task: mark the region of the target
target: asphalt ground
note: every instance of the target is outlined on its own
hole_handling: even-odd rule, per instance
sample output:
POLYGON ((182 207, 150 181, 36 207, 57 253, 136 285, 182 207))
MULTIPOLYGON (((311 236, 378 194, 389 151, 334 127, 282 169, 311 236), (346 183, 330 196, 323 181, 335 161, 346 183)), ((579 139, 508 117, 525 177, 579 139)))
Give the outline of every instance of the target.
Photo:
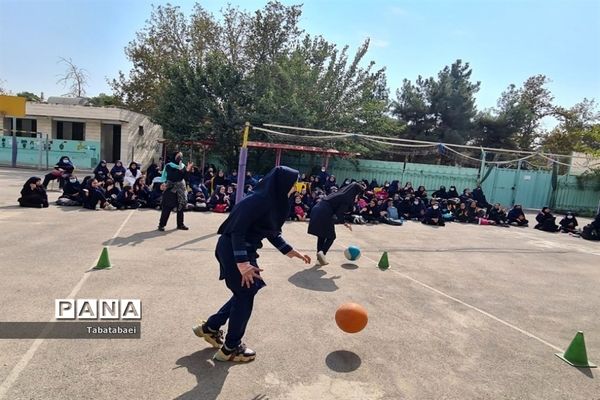
MULTIPOLYGON (((0 399, 234 399, 238 400, 335 399, 600 399, 599 369, 575 369, 553 354, 566 348, 577 331, 584 331, 589 360, 600 364, 600 243, 523 228, 449 224, 441 229, 407 221, 404 226, 355 226, 352 232, 340 227, 326 267, 307 266, 282 256, 266 242, 259 260, 267 286, 258 293, 245 341, 257 354, 257 360, 247 365, 212 362, 214 350, 192 333, 191 326, 217 310, 230 296, 223 282, 218 280, 218 266, 214 257, 217 229, 225 215, 205 213, 185 213, 189 231, 177 231, 173 214, 165 233, 155 231, 160 214, 153 210, 117 211, 92 211, 52 205, 47 209, 27 209, 16 206, 19 189, 32 171, 0 169, 0 321, 52 321, 55 299, 141 299, 143 306, 140 339, 0 339, 0 399), (334 313, 344 302, 358 302, 370 312, 367 328, 356 334, 343 333, 335 324, 334 313), (112 270, 91 271, 103 247, 108 245, 112 270), (353 264, 344 258, 343 249, 350 244, 360 246, 363 256, 353 264), (391 268, 383 272, 376 267, 383 250, 389 253, 391 268)), ((307 223, 295 222, 284 225, 284 237, 296 248, 314 257, 315 238, 306 234, 307 223)), ((60 193, 51 191, 48 196, 54 201, 60 193)))

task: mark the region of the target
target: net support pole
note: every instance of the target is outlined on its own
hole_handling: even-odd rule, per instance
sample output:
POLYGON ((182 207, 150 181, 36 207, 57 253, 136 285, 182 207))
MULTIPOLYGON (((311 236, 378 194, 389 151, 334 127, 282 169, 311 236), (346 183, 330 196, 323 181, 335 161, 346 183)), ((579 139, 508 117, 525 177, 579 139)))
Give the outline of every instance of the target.
POLYGON ((17 164, 17 152, 16 125, 16 117, 12 117, 12 156, 11 165, 14 169, 15 168, 17 164))
POLYGON ((282 148, 281 150, 280 148, 276 150, 276 155, 275 166, 280 166, 281 162, 282 148))
POLYGON ((240 151, 238 166, 237 186, 236 191, 236 204, 242 200, 244 194, 245 184, 246 167, 247 159, 247 149, 248 139, 250 127, 250 123, 246 121, 244 129, 242 145, 240 151))
POLYGON ((478 183, 480 184, 483 177, 484 176, 485 166, 486 152, 481 147, 481 161, 479 173, 478 183))
POLYGON ((39 133, 36 133, 37 142, 39 150, 38 155, 38 169, 41 170, 43 169, 43 142, 42 133, 37 132, 39 133))

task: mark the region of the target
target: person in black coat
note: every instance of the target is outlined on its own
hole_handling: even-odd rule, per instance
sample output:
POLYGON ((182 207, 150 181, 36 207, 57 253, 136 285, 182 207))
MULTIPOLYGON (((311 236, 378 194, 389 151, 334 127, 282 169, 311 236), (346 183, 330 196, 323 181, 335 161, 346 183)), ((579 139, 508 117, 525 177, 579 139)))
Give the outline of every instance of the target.
POLYGON ((352 210, 357 195, 361 194, 366 189, 360 184, 355 182, 347 186, 340 190, 325 197, 311 209, 308 233, 317 237, 317 259, 320 265, 328 265, 325 257, 336 237, 334 223, 343 223, 351 231, 351 227, 348 223, 344 222, 345 214, 352 210))
POLYGON ((565 216, 559 223, 561 232, 566 233, 579 233, 577 227, 578 226, 578 222, 573 212, 569 211, 568 211, 565 216))
POLYGON ((105 193, 101 188, 100 184, 97 179, 93 178, 88 179, 86 183, 82 188, 80 192, 81 198, 82 203, 84 208, 92 210, 96 210, 96 208, 99 204, 101 209, 105 209, 110 210, 114 207, 108 202, 106 198, 105 193))
POLYGON ((512 209, 508 213, 507 218, 509 224, 523 227, 527 227, 529 222, 526 218, 521 205, 515 204, 512 209))
POLYGON ((506 210, 502 208, 500 203, 495 203, 493 207, 490 210, 488 214, 488 218, 496 223, 497 225, 502 226, 508 226, 508 220, 506 210))
POLYGON ((448 199, 448 193, 446 190, 445 186, 440 186, 439 190, 433 192, 432 197, 433 199, 437 199, 439 200, 444 199, 448 199))
POLYGON ((432 200, 430 208, 429 206, 423 216, 422 223, 428 225, 446 226, 438 203, 436 200, 432 200))
POLYGON ((74 170, 74 166, 72 162, 68 156, 64 156, 59 159, 58 163, 54 166, 54 170, 46 175, 45 175, 44 179, 43 184, 44 189, 46 189, 49 182, 58 179, 59 181, 59 187, 62 188, 64 183, 64 179, 71 175, 74 170))
POLYGON ((41 178, 33 176, 29 178, 24 184, 20 192, 21 196, 18 200, 20 207, 41 208, 46 208, 49 206, 48 202, 48 198, 45 190, 42 184, 41 178))
POLYGON ((491 209, 491 204, 488 203, 486 198, 480 185, 479 185, 473 190, 472 194, 472 198, 476 201, 477 201, 477 205, 479 208, 483 208, 487 210, 491 209))
POLYGON ((108 171, 106 160, 101 160, 101 161, 93 171, 95 179, 96 179, 100 182, 103 182, 108 178, 109 174, 109 169, 108 171))
POLYGON ((58 198, 65 198, 72 201, 80 202, 80 195, 79 195, 81 187, 80 183, 75 175, 71 175, 67 180, 63 188, 63 194, 58 198))
POLYGON ((417 221, 422 219, 424 214, 425 214, 425 206, 421 199, 417 197, 414 197, 410 206, 409 213, 409 218, 414 221, 417 221))
POLYGON ((126 171, 126 170, 121 161, 122 160, 117 160, 115 164, 110 171, 110 174, 115 183, 118 184, 121 189, 123 189, 123 184, 126 171))
POLYGON ((182 159, 183 155, 180 151, 174 154, 171 162, 167 163, 163 175, 166 187, 162 197, 162 206, 161 215, 158 228, 159 231, 164 231, 171 212, 175 207, 177 210, 177 229, 184 230, 190 229, 184 225, 184 211, 187 207, 187 198, 185 178, 193 167, 193 163, 188 162, 187 167, 184 166, 182 159))
POLYGON ((551 232, 557 232, 559 229, 555 222, 556 218, 552 215, 549 207, 544 207, 538 214, 536 217, 536 221, 539 223, 533 228, 540 230, 551 232))
POLYGON ((262 270, 257 265, 258 249, 262 248, 262 240, 266 239, 283 254, 291 258, 299 258, 308 264, 311 260, 309 256, 301 254, 290 246, 281 236, 281 229, 289 214, 289 197, 294 193, 298 171, 283 166, 279 166, 270 171, 257 185, 252 193, 243 198, 234 208, 228 217, 218 229, 219 238, 217 244, 215 254, 220 266, 220 280, 225 280, 225 284, 232 293, 232 297, 221 308, 218 312, 192 329, 196 335, 203 338, 215 348, 220 348, 213 358, 219 361, 247 362, 255 359, 256 353, 241 343, 252 312, 255 295, 265 284, 260 274, 262 270), (228 322, 228 330, 224 340, 220 328, 228 322))

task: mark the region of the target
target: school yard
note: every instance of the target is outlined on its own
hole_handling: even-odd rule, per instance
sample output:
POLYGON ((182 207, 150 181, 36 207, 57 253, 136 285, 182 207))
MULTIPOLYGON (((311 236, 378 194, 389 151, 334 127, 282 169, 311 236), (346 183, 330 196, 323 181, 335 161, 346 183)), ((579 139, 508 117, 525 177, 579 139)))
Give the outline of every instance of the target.
MULTIPOLYGON (((140 298, 143 305, 142 338, 128 340, 0 339, 0 399, 232 399, 239 400, 376 399, 600 399, 600 370, 573 368, 553 354, 567 347, 578 329, 584 331, 589 360, 600 364, 600 243, 523 228, 506 228, 452 224, 440 229, 409 222, 402 226, 355 226, 353 232, 337 227, 338 239, 329 256, 331 264, 320 268, 287 259, 266 243, 259 260, 267 286, 258 294, 245 342, 258 353, 255 361, 247 365, 212 363, 213 349, 192 333, 191 326, 217 309, 230 295, 218 278, 218 269, 213 253, 217 238, 215 232, 225 215, 186 212, 187 232, 175 230, 174 214, 165 233, 156 232, 159 213, 153 210, 117 211, 85 211, 79 208, 22 209, 15 205, 21 185, 33 171, 0 169, 0 224, 2 228, 0 271, 0 321, 49 321, 53 319, 55 298, 140 298), (362 304, 369 312, 369 325, 358 334, 342 333, 333 320, 338 305, 351 301, 362 304), (107 244, 113 269, 88 272, 107 244), (343 248, 352 243, 362 248, 362 258, 353 265, 344 259, 343 248), (383 251, 388 251, 392 268, 384 272, 375 267, 383 251)), ((295 247, 314 256, 315 239, 306 235, 306 223, 286 223, 283 236, 295 247)), ((59 192, 49 192, 50 200, 56 200, 59 192)))

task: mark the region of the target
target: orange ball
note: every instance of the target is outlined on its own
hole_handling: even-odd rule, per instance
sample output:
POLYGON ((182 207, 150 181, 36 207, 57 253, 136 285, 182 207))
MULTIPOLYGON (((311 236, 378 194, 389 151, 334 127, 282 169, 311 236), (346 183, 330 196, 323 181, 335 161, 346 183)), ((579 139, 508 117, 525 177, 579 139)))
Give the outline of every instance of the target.
POLYGON ((336 312, 335 319, 337 324, 340 329, 348 333, 356 333, 364 329, 368 321, 368 315, 366 309, 360 305, 355 303, 345 303, 340 306, 336 312))

